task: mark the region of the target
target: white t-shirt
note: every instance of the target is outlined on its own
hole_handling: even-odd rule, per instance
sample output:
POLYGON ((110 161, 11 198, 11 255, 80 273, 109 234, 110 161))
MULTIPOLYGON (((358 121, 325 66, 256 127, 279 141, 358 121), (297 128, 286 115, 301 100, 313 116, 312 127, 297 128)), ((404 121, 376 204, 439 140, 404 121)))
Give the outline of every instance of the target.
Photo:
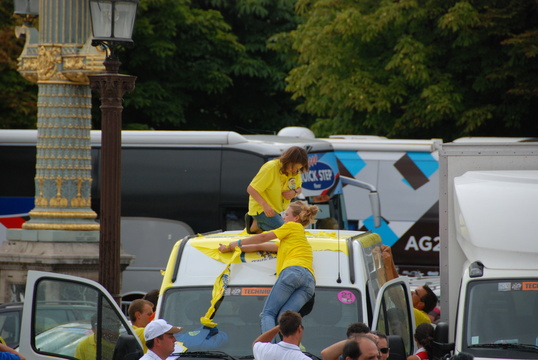
POLYGON ((258 342, 254 344, 253 349, 254 358, 257 360, 311 360, 311 358, 304 354, 297 345, 292 344, 282 341, 276 344, 262 342, 258 342))

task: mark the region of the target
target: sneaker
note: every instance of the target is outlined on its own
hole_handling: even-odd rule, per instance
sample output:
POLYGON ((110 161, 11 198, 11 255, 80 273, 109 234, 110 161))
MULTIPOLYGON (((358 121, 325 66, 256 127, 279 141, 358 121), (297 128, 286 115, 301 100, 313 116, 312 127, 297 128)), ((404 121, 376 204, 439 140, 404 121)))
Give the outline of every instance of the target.
POLYGON ((253 218, 247 213, 246 213, 244 217, 245 223, 246 232, 249 234, 254 234, 250 229, 252 225, 253 218))

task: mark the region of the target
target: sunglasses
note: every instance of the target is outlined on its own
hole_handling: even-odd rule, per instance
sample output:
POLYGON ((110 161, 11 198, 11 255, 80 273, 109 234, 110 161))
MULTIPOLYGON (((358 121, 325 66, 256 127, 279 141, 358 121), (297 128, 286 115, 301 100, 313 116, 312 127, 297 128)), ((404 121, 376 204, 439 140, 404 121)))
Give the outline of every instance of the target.
POLYGON ((388 353, 390 349, 391 348, 386 347, 384 348, 379 348, 379 351, 384 354, 388 353))

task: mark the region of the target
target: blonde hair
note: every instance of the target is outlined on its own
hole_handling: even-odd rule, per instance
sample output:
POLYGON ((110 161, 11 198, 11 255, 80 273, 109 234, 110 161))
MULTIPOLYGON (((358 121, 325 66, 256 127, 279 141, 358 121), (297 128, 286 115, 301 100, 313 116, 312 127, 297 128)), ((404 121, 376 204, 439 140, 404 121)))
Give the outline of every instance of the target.
POLYGON ((305 227, 312 223, 316 222, 315 217, 320 209, 315 205, 310 205, 303 201, 295 201, 290 203, 289 207, 293 216, 299 216, 299 222, 305 227))

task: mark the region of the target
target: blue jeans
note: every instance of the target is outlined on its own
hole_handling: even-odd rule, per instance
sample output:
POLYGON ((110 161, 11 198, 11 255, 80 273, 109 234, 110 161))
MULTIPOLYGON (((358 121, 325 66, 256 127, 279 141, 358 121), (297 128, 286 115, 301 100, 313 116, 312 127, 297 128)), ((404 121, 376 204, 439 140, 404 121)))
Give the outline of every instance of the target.
POLYGON ((261 329, 263 333, 275 327, 279 316, 285 311, 290 310, 298 312, 310 299, 314 295, 315 289, 315 281, 311 272, 306 268, 299 266, 292 266, 286 268, 280 273, 278 278, 266 300, 261 315, 261 329))
POLYGON ((264 212, 260 213, 260 214, 252 216, 257 222, 257 227, 264 231, 268 231, 276 229, 280 227, 284 224, 284 221, 282 217, 277 213, 272 217, 268 217, 264 212))

